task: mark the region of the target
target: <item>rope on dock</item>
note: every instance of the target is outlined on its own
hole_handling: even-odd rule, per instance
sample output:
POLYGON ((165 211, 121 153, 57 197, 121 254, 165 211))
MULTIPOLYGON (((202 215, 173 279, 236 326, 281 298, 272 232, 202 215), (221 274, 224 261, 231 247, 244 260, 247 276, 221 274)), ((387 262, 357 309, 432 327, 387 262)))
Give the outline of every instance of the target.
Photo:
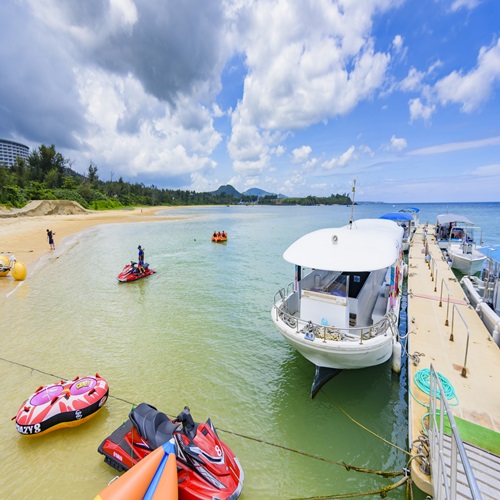
MULTIPOLYGON (((429 368, 424 368, 415 373, 414 377, 414 381, 417 387, 423 392, 428 395, 430 395, 430 372, 429 368)), ((458 397, 452 385, 447 378, 437 371, 437 374, 443 388, 444 394, 446 398, 451 406, 457 406, 459 403, 458 397), (451 402, 454 400, 455 398, 455 402, 451 402)), ((412 394, 415 400, 424 406, 428 407, 429 405, 421 402, 412 394)), ((440 389, 437 390, 436 398, 441 399, 440 389)))

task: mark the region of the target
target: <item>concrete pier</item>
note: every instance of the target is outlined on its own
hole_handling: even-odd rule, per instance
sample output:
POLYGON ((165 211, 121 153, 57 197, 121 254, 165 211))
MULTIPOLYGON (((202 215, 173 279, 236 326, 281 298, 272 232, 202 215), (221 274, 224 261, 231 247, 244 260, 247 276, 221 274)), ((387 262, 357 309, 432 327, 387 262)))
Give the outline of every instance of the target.
MULTIPOLYGON (((410 446, 413 442, 412 455, 425 452, 425 447, 419 446, 419 438, 426 435, 426 415, 429 410, 429 395, 418 388, 415 382, 415 375, 432 364, 437 372, 449 381, 456 396, 451 410, 456 421, 463 441, 493 459, 493 464, 486 467, 500 467, 500 375, 500 351, 473 307, 469 305, 464 292, 435 241, 433 226, 419 226, 409 252, 408 287, 408 337, 409 429, 410 446)), ((411 476, 416 485, 427 494, 433 494, 432 481, 425 459, 415 458, 411 463, 411 476)), ((493 491, 500 487, 500 472, 485 470, 479 462, 473 473, 478 479, 486 473, 486 482, 491 482, 488 478, 491 472, 499 484, 493 486, 493 491)), ((482 491, 484 499, 490 497, 488 491, 482 491)), ((474 453, 467 448, 467 454, 474 453)))

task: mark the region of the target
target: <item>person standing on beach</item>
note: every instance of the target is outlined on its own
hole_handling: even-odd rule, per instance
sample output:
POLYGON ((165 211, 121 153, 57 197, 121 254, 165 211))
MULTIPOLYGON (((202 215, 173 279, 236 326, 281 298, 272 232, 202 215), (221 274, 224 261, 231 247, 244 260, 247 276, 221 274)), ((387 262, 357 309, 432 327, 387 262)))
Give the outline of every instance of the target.
POLYGON ((144 251, 141 246, 140 244, 138 247, 138 268, 141 273, 143 273, 145 272, 144 265, 144 251))
POLYGON ((56 233, 51 230, 47 229, 47 236, 50 247, 51 250, 55 250, 54 236, 56 233))

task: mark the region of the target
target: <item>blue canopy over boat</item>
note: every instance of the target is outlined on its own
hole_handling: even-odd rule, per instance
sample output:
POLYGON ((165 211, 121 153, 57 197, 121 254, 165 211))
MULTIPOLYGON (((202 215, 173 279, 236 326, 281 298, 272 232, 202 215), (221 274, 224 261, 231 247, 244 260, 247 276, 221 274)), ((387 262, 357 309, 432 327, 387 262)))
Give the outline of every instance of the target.
POLYGON ((414 220, 412 216, 404 212, 390 212, 379 217, 380 219, 384 219, 396 221, 409 221, 414 220))
POLYGON ((400 210, 401 212, 410 211, 419 212, 420 210, 419 208, 415 207, 407 207, 405 208, 400 210))

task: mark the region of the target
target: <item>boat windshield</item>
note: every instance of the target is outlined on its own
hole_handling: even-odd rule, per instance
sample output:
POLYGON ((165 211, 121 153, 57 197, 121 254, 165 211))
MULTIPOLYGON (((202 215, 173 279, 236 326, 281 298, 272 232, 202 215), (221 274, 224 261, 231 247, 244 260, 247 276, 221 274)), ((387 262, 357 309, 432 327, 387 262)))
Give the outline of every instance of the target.
POLYGON ((318 270, 314 270, 304 278, 302 285, 302 289, 336 296, 345 297, 349 296, 349 283, 348 276, 341 274, 338 272, 331 272, 318 270))

